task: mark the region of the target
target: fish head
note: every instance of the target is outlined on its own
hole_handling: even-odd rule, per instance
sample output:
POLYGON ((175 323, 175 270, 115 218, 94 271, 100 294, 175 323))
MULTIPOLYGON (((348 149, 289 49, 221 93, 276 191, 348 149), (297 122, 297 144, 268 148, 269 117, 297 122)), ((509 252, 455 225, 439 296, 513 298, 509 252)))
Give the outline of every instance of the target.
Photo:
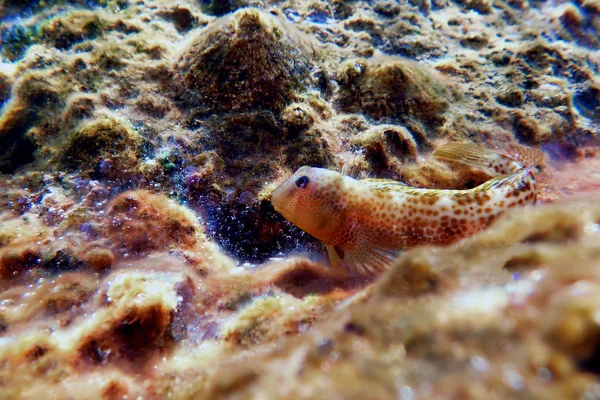
POLYGON ((343 192, 345 183, 344 176, 337 172, 321 168, 309 167, 304 166, 299 169, 289 178, 273 191, 271 200, 275 210, 292 223, 313 236, 327 243, 331 240, 333 234, 343 222, 345 212, 343 192))

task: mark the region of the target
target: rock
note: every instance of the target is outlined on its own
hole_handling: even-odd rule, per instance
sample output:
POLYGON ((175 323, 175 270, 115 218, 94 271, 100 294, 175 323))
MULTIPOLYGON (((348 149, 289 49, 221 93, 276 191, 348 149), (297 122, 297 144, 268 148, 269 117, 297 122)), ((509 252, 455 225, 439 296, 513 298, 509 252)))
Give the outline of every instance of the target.
POLYGON ((31 134, 30 129, 40 122, 44 121, 62 105, 62 96, 59 88, 53 87, 52 82, 47 80, 42 73, 28 73, 21 76, 15 84, 14 92, 15 96, 1 109, 0 122, 0 140, 4 141, 0 152, 0 173, 11 173, 34 160, 34 154, 38 147, 35 136, 31 134))
POLYGON ((380 119, 390 118, 398 121, 417 120, 430 127, 438 127, 444 119, 444 113, 450 105, 450 93, 438 79, 424 67, 406 59, 395 58, 383 59, 380 63, 368 62, 362 59, 346 61, 341 65, 337 78, 341 88, 336 96, 336 101, 341 109, 346 112, 362 112, 373 118, 380 119))
POLYGON ((11 90, 14 80, 9 74, 5 74, 4 72, 0 72, 0 107, 8 100, 10 96, 11 90))
POLYGON ((221 16, 228 13, 232 12, 240 8, 254 6, 264 6, 264 1, 262 0, 201 0, 202 7, 203 11, 217 16, 221 16))
POLYGON ((96 247, 89 250, 81 257, 83 262, 88 266, 94 271, 98 272, 102 272, 111 268, 115 263, 115 257, 113 253, 110 249, 100 247, 96 247))
POLYGON ((107 25, 97 14, 91 11, 75 11, 64 16, 60 16, 46 23, 41 29, 41 40, 51 42, 57 49, 64 50, 68 50, 74 45, 85 40, 91 40, 100 35, 107 25))
POLYGON ((131 172, 136 167, 143 139, 127 124, 114 118, 102 116, 96 119, 82 122, 71 134, 64 145, 62 151, 55 157, 55 162, 65 169, 71 171, 80 170, 88 173, 99 172, 103 175, 112 175, 131 172), (102 163, 106 164, 103 172, 102 163))
POLYGON ((600 84, 590 83, 592 84, 587 85, 576 93, 573 100, 575 105, 581 114, 595 121, 600 121, 600 84))
POLYGON ((172 325, 175 312, 182 299, 177 293, 186 285, 190 285, 189 278, 182 274, 167 275, 163 273, 121 271, 110 277, 103 295, 106 300, 106 306, 98 311, 98 317, 103 319, 102 323, 95 326, 87 334, 82 336, 78 345, 78 351, 82 363, 100 364, 113 361, 126 360, 132 362, 142 360, 153 353, 163 351, 174 344, 172 325))
POLYGON ((223 17, 210 24, 185 52, 179 61, 177 68, 182 87, 181 97, 187 106, 202 106, 213 112, 223 112, 232 111, 241 112, 257 109, 280 109, 299 92, 305 90, 308 80, 312 60, 315 56, 312 50, 292 37, 277 18, 262 11, 252 8, 239 10, 231 16, 223 17))
POLYGON ((404 126, 385 125, 379 126, 375 125, 370 129, 353 138, 353 143, 365 151, 367 158, 371 164, 373 171, 384 176, 391 174, 396 170, 396 174, 403 169, 402 166, 405 162, 414 162, 418 155, 418 147, 411 133, 404 126))
POLYGON ((139 256, 152 251, 163 250, 173 248, 190 249, 206 240, 196 217, 192 211, 178 204, 164 196, 155 194, 144 190, 137 190, 123 193, 116 197, 109 205, 107 215, 108 230, 117 252, 122 255, 139 256))

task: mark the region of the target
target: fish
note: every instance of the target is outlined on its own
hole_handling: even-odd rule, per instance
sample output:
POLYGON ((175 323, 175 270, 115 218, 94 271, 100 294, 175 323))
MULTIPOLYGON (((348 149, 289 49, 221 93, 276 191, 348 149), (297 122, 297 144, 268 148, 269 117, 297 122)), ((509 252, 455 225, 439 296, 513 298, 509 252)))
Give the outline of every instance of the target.
POLYGON ((275 210, 290 222, 325 244, 330 264, 335 268, 345 268, 348 273, 373 277, 388 268, 402 251, 424 244, 446 245, 470 236, 486 228, 508 209, 535 203, 537 194, 535 171, 543 164, 544 155, 541 150, 519 146, 514 147, 514 154, 510 156, 472 144, 453 142, 441 146, 432 154, 439 160, 461 163, 481 170, 490 176, 489 180, 474 188, 463 190, 416 188, 397 181, 382 179, 356 179, 332 170, 315 167, 303 166, 271 192, 271 201, 275 210))

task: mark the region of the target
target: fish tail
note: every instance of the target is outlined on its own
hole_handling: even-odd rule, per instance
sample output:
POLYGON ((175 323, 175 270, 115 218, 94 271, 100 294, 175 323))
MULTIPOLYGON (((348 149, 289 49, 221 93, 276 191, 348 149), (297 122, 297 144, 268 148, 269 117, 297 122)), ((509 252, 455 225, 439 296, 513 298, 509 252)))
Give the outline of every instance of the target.
POLYGON ((491 176, 495 176, 513 174, 520 171, 524 168, 542 166, 544 158, 544 153, 540 150, 517 145, 513 147, 514 156, 510 157, 474 144, 453 142, 443 145, 432 154, 438 159, 457 162, 479 169, 491 176))

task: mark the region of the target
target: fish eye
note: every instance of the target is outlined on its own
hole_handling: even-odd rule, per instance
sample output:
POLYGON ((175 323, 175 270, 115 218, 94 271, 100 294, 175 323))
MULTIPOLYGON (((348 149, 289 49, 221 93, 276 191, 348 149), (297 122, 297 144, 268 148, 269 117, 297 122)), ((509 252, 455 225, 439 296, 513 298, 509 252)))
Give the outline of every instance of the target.
POLYGON ((299 188, 305 189, 309 182, 309 178, 306 176, 302 176, 296 180, 295 185, 299 188))

